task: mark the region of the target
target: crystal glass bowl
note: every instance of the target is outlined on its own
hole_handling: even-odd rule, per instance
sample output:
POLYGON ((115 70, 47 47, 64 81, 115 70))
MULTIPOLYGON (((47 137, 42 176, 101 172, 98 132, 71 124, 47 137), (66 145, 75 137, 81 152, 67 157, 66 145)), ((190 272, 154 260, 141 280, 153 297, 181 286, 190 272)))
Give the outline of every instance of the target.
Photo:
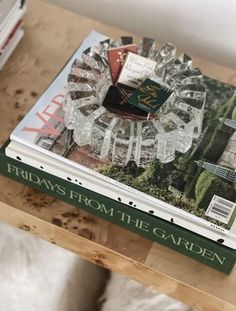
POLYGON ((125 45, 122 39, 115 41, 109 39, 105 40, 83 52, 81 60, 76 59, 73 64, 68 79, 64 104, 65 122, 67 129, 72 130, 75 142, 80 146, 89 145, 90 153, 95 157, 105 161, 111 161, 114 165, 125 166, 130 160, 135 161, 138 166, 146 167, 155 157, 163 163, 168 163, 174 160, 176 152, 185 153, 190 149, 195 139, 199 138, 202 128, 206 94, 202 79, 202 74, 198 68, 193 68, 191 58, 185 54, 176 57, 176 48, 167 42, 157 51, 154 43, 148 45, 145 37, 138 47, 138 53, 156 62, 155 72, 148 78, 170 88, 173 92, 153 118, 146 120, 124 118, 106 109, 102 104, 108 88, 112 84, 109 69, 107 54, 107 49, 125 45))

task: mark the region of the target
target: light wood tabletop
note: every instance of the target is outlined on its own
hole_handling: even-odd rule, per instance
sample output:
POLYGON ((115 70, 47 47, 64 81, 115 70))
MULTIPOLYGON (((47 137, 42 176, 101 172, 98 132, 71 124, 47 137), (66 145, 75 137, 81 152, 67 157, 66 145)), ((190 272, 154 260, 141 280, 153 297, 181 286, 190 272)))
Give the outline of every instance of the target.
MULTIPOLYGON (((180 300, 194 307, 198 310, 209 311, 231 311, 236 310, 236 267, 229 276, 223 274, 165 247, 147 240, 137 235, 67 204, 6 178, 0 176, 0 221, 8 223, 37 235, 57 245, 74 252, 86 259, 138 281, 157 290, 180 300)), ((127 33, 103 24, 97 21, 72 13, 37 0, 29 0, 28 12, 25 21, 25 36, 5 67, 0 73, 0 143, 7 139, 10 133, 61 68, 81 41, 88 35, 91 30, 96 30, 114 38, 127 33)), ((210 76, 236 85, 236 72, 194 57, 194 64, 200 67, 204 73, 210 76)))

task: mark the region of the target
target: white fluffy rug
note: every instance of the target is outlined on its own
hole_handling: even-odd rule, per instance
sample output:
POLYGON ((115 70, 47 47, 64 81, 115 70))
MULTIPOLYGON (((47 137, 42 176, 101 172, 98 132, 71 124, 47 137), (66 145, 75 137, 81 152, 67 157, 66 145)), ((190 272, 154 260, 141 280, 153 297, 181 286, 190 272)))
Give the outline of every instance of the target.
MULTIPOLYGON (((30 234, 17 229, 5 224, 0 224, 0 311, 98 311, 97 301, 107 275, 103 269, 96 266, 81 259, 76 255, 40 239, 30 234)), ((136 282, 125 278, 113 273, 107 285, 103 298, 105 301, 102 307, 102 311, 191 311, 192 309, 181 303, 164 295, 147 288, 136 282)))
POLYGON ((108 282, 106 290, 104 296, 103 294, 104 303, 102 307, 102 311, 193 311, 193 309, 176 300, 170 298, 163 294, 159 293, 143 286, 139 283, 132 280, 127 279, 117 274, 113 273, 109 282, 108 282))
POLYGON ((0 311, 89 311, 96 310, 95 303, 102 283, 104 279, 104 270, 84 261, 74 254, 67 251, 40 239, 28 233, 23 232, 8 225, 0 224, 0 311))

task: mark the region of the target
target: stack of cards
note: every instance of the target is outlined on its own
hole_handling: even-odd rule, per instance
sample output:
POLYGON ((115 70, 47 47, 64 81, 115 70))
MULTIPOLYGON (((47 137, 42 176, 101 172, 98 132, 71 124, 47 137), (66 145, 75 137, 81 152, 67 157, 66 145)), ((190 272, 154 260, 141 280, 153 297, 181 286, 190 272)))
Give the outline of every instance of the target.
POLYGON ((107 53, 111 77, 113 85, 109 89, 105 98, 103 104, 107 109, 125 118, 136 119, 143 119, 153 117, 154 114, 158 113, 160 108, 169 97, 171 95, 172 91, 159 83, 151 80, 150 77, 154 76, 157 63, 153 58, 155 58, 153 53, 155 44, 153 39, 147 38, 143 38, 142 44, 140 45, 133 44, 132 40, 127 40, 131 37, 122 37, 121 40, 123 45, 108 49, 107 53))
POLYGON ((24 32, 22 28, 23 24, 23 17, 26 11, 26 5, 25 1, 19 0, 0 0, 0 71, 8 59, 23 36, 24 32))

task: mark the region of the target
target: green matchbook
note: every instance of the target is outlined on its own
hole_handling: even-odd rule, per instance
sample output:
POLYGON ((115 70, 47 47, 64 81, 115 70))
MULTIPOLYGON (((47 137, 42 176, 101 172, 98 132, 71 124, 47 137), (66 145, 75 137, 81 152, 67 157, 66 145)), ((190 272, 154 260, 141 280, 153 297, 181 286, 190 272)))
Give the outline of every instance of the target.
POLYGON ((10 158, 5 155, 5 148, 9 142, 7 142, 0 150, 0 173, 3 175, 46 193, 104 219, 129 230, 150 240, 159 243, 224 273, 229 274, 234 265, 236 257, 236 251, 215 242, 204 237, 154 216, 133 208, 92 191, 70 182, 47 173, 23 163, 10 158))

